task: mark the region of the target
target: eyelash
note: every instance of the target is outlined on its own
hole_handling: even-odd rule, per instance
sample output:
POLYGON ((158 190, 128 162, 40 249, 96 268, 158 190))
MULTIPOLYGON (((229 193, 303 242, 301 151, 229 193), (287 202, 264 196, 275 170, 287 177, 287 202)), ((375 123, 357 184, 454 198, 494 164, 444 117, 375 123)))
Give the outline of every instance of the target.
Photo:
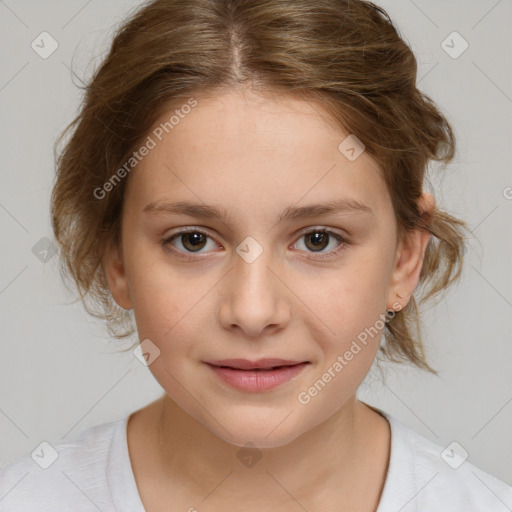
MULTIPOLYGON (((206 235, 209 238, 214 239, 206 231, 193 227, 183 228, 170 236, 162 239, 161 244, 163 247, 180 257, 188 261, 197 260, 197 257, 192 254, 202 254, 204 253, 194 253, 182 251, 175 248, 171 245, 171 242, 183 234, 192 233, 197 233, 206 235), (193 255, 188 257, 188 254, 193 255)), ((308 259, 315 260, 320 260, 337 255, 343 251, 350 242, 338 233, 325 228, 318 228, 314 227, 302 233, 297 240, 299 240, 305 236, 315 233, 325 233, 335 238, 340 244, 338 247, 326 253, 316 253, 321 256, 315 256, 313 257, 307 256, 308 259)), ((310 254, 315 254, 314 252, 310 254)))

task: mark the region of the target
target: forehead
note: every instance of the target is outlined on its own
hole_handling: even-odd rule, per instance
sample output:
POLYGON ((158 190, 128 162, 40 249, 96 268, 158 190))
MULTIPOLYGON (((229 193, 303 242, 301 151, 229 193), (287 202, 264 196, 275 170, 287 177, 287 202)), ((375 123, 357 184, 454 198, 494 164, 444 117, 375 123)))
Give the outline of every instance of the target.
MULTIPOLYGON (((184 100, 183 105, 176 104, 157 119, 148 135, 152 141, 152 148, 136 167, 130 177, 130 189, 138 191, 131 199, 141 208, 149 202, 160 200, 188 199, 240 209, 267 210, 275 204, 276 210, 302 200, 307 203, 346 197, 363 202, 375 210, 381 209, 388 198, 381 172, 374 160, 364 151, 355 159, 347 157, 355 153, 346 153, 346 144, 354 146, 353 136, 316 103, 290 96, 259 94, 245 90, 230 90, 215 94, 193 96, 193 102, 184 100)), ((355 151, 362 149, 356 142, 355 151)))

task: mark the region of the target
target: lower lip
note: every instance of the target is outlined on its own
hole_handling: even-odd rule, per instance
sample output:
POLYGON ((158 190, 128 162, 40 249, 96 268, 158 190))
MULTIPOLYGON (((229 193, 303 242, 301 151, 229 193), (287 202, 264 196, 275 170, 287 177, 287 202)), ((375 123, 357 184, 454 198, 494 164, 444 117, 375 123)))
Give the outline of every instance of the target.
POLYGON ((272 370, 240 370, 212 365, 208 365, 222 380, 233 387, 244 391, 257 392, 269 390, 277 387, 289 381, 299 374, 308 363, 302 363, 291 366, 285 366, 272 370))

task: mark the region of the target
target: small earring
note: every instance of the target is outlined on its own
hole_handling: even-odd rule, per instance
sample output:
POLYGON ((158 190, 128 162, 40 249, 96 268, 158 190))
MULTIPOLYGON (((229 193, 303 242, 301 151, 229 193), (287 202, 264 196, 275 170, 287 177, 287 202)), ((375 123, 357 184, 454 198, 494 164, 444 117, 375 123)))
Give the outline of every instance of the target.
POLYGON ((403 298, 404 297, 396 292, 396 294, 399 298, 403 298))

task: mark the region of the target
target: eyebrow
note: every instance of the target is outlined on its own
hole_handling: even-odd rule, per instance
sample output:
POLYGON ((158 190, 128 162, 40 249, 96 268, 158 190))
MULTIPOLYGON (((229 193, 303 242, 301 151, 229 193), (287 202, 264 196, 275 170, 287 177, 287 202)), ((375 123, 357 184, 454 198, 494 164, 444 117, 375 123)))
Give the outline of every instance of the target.
MULTIPOLYGON (((314 204, 298 207, 292 205, 286 208, 280 216, 277 222, 317 217, 323 215, 333 215, 339 213, 360 213, 374 214, 373 210, 367 205, 359 201, 347 198, 328 201, 320 204, 314 204)), ((156 201, 146 205, 142 210, 147 214, 152 215, 181 214, 197 218, 220 219, 228 220, 229 216, 226 209, 204 204, 183 201, 171 202, 162 202, 156 201)))

